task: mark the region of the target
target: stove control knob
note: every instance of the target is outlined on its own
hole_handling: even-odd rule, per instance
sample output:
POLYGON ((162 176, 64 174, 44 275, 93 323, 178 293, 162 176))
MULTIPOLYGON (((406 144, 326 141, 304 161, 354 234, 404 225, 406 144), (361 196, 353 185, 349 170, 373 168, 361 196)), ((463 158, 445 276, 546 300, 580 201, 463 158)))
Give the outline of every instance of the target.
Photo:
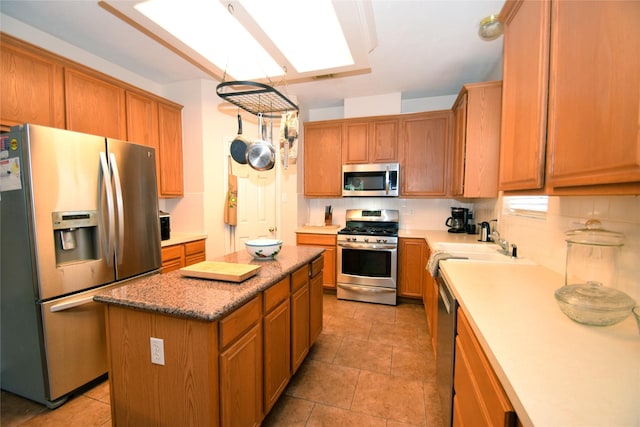
POLYGON ((369 242, 369 238, 364 238, 364 242, 368 243, 369 242))

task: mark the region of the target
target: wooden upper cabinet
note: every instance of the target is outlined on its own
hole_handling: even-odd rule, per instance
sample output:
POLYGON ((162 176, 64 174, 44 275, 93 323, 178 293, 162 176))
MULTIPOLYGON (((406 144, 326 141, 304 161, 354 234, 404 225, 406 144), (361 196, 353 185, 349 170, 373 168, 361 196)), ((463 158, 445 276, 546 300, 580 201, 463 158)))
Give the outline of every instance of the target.
POLYGON ((0 56, 1 69, 0 88, 0 125, 7 127, 23 123, 29 123, 60 128, 65 126, 63 69, 62 65, 41 55, 32 53, 27 47, 23 48, 17 42, 2 34, 0 38, 3 47, 0 56))
POLYGON ((609 2, 605 1, 584 2, 552 1, 551 22, 551 68, 550 76, 547 175, 550 186, 557 187, 636 183, 630 192, 637 195, 640 188, 640 108, 640 2, 634 1, 609 2))
POLYGON ((304 195, 308 197, 340 197, 342 193, 342 121, 332 121, 308 123, 304 124, 304 195))
POLYGON ((467 104, 468 94, 463 90, 459 95, 453 107, 453 126, 452 130, 451 165, 451 175, 450 179, 451 193, 454 196, 460 196, 464 194, 465 155, 467 108, 467 104))
POLYGON ((66 107, 67 129, 75 131, 125 140, 127 136, 125 105, 125 89, 115 84, 74 69, 65 68, 65 101, 66 107))
POLYGON ((343 125, 344 132, 342 148, 342 159, 345 164, 374 163, 394 163, 398 161, 398 148, 399 118, 386 118, 384 119, 368 119, 346 120, 343 125))
POLYGON ((464 85, 453 107, 454 116, 451 175, 451 192, 452 196, 473 197, 490 197, 494 198, 498 196, 498 165, 500 138, 501 99, 501 81, 494 82, 477 83, 464 85))
POLYGON ((452 111, 437 111, 433 112, 406 115, 401 120, 400 124, 401 130, 399 148, 399 155, 401 167, 401 196, 445 196, 447 192, 447 168, 450 131, 452 111))
POLYGON ((158 119, 159 133, 160 181, 159 192, 161 196, 168 197, 181 197, 184 193, 183 170, 182 131, 182 124, 181 107, 160 103, 158 105, 158 119))
POLYGON ((158 109, 157 102, 147 96, 133 92, 127 90, 126 95, 127 141, 154 147, 157 151, 159 148, 158 125, 158 109))
POLYGON ((160 165, 159 147, 158 126, 158 111, 157 102, 141 94, 127 91, 126 96, 127 139, 128 141, 152 147, 155 149, 156 157, 156 169, 158 191, 160 195, 160 176, 161 172, 160 165))
POLYGON ((173 106, 144 94, 127 91, 126 96, 127 132, 129 141, 153 147, 156 149, 156 167, 158 182, 158 192, 160 197, 175 197, 183 195, 182 142, 181 115, 181 107, 177 105, 173 106))
POLYGON ((344 123, 343 130, 344 143, 342 145, 342 156, 345 164, 369 163, 370 134, 368 121, 364 120, 365 121, 349 121, 344 123))
MULTIPOLYGON (((527 1, 507 1, 501 13, 505 23, 504 36, 503 84, 499 184, 499 190, 525 190, 542 189, 544 185, 545 152, 546 140, 546 117, 549 50, 549 14, 550 4, 548 0, 537 0, 527 1)), ((581 43, 571 49, 587 45, 581 43)))

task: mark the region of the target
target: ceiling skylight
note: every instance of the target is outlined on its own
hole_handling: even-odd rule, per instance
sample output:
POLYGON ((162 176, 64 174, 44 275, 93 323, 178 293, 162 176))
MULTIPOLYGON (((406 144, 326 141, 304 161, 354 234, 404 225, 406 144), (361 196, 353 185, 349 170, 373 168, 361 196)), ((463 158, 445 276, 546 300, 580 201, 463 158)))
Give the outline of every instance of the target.
POLYGON ((276 1, 256 0, 99 0, 101 6, 154 39, 183 58, 221 81, 250 80, 269 83, 285 81, 295 83, 328 76, 337 77, 369 72, 368 54, 378 45, 370 0, 280 0, 276 1))
POLYGON ((262 0, 239 0, 242 5, 298 72, 304 72, 353 65, 354 61, 331 0, 302 1, 298 0, 279 0, 274 8, 274 2, 262 0))
POLYGON ((264 49, 230 13, 225 6, 216 1, 206 0, 184 0, 179 2, 174 0, 149 0, 135 5, 136 9, 160 26, 233 77, 240 80, 249 80, 284 75, 283 70, 264 49))

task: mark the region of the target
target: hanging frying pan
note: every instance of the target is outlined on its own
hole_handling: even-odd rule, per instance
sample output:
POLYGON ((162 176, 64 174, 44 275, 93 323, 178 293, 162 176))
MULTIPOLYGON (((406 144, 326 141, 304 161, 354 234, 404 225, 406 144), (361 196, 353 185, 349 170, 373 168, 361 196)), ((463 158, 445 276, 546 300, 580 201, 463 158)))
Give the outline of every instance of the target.
POLYGON ((247 150, 247 146, 251 143, 249 140, 243 137, 242 132, 242 120, 240 114, 237 115, 238 125, 238 133, 232 142, 230 149, 230 153, 233 159, 237 162, 241 164, 246 164, 247 162, 246 154, 247 150))
POLYGON ((264 171, 272 169, 275 164, 275 148, 270 144, 264 140, 264 134, 267 128, 263 129, 262 120, 262 114, 259 114, 259 122, 260 138, 246 149, 246 159, 250 166, 255 170, 264 171))

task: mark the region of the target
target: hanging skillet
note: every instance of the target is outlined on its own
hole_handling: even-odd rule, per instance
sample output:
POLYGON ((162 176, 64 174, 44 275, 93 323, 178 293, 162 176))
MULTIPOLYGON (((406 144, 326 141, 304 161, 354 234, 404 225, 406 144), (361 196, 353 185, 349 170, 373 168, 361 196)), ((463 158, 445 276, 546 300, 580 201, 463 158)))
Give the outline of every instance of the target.
POLYGON ((275 164, 275 148, 264 140, 264 132, 262 122, 262 115, 260 112, 259 117, 259 129, 260 135, 259 139, 248 147, 246 151, 246 160, 253 169, 263 171, 272 169, 275 164))
POLYGON ((232 142, 230 149, 230 153, 233 159, 237 162, 241 164, 246 164, 247 162, 246 154, 247 150, 247 147, 250 143, 250 141, 242 135, 242 119, 239 113, 237 116, 238 124, 238 133, 232 142))

